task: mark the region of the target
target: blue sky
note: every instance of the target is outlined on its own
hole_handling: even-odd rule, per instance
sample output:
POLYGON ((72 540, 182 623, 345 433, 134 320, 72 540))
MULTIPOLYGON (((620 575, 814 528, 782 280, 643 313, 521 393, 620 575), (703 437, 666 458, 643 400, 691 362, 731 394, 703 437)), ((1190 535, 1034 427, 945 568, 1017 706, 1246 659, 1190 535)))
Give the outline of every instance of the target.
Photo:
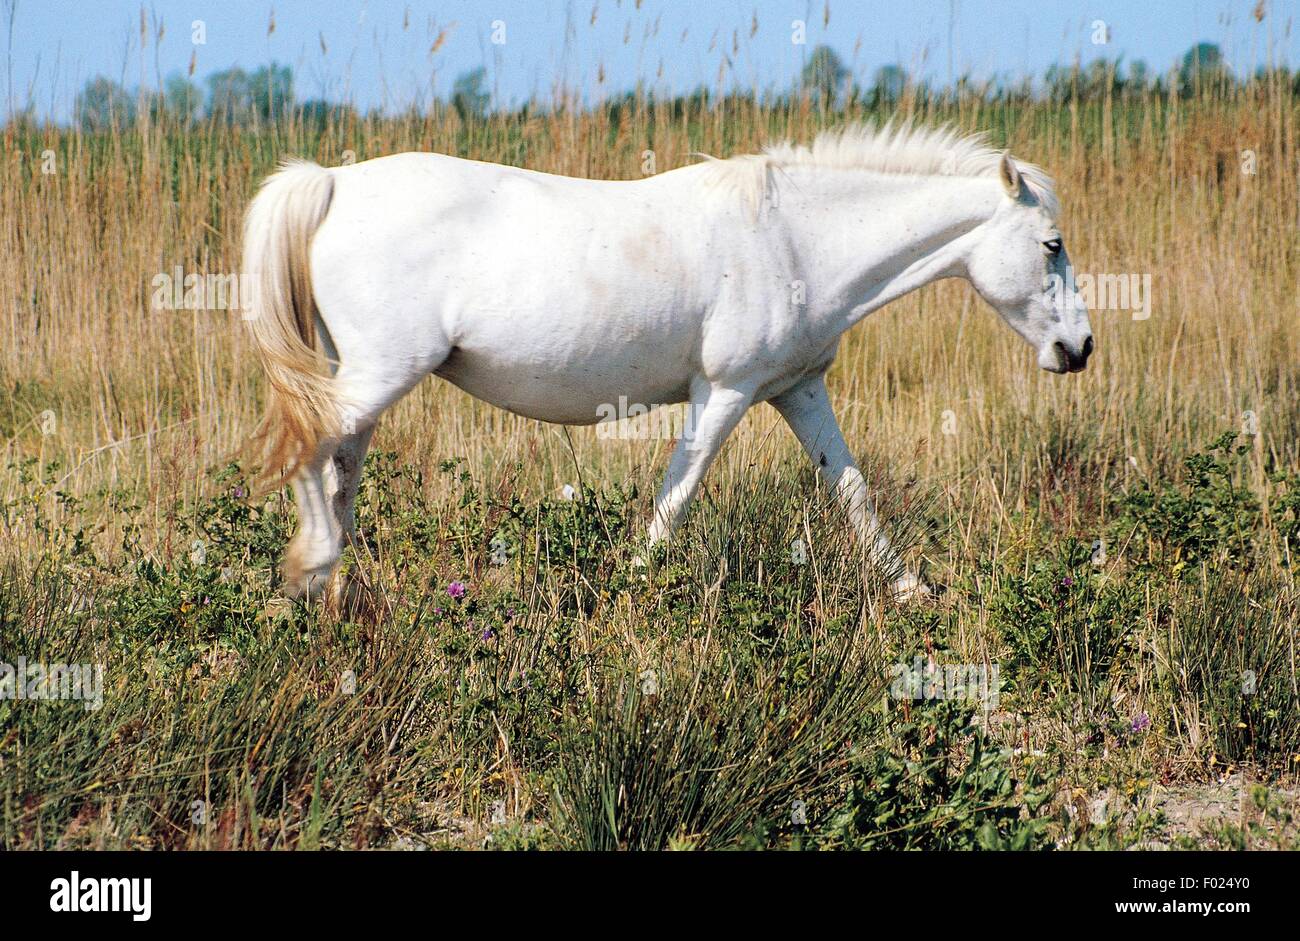
POLYGON ((1053 63, 1122 55, 1163 73, 1198 40, 1219 43, 1233 68, 1247 72, 1273 58, 1294 66, 1300 62, 1300 1, 1267 0, 1263 22, 1251 16, 1257 0, 832 0, 825 23, 826 0, 594 0, 332 0, 146 0, 146 17, 162 19, 166 35, 140 49, 140 0, 18 0, 6 78, 19 105, 32 100, 38 113, 66 119, 75 92, 89 79, 101 74, 135 87, 187 69, 194 55, 196 80, 233 65, 251 69, 274 59, 294 68, 298 98, 348 99, 362 108, 394 108, 448 93, 457 74, 480 65, 488 68, 489 84, 500 103, 516 103, 532 96, 548 99, 558 78, 592 98, 619 92, 638 83, 676 93, 705 85, 788 88, 811 48, 824 42, 836 49, 863 83, 882 65, 895 62, 942 85, 953 74, 1039 77, 1053 63), (794 20, 806 22, 806 45, 791 42, 794 20), (1094 44, 1097 20, 1107 23, 1109 43, 1094 44), (192 43, 194 20, 204 23, 206 43, 192 43), (493 43, 494 21, 504 23, 504 44, 493 43), (434 54, 429 50, 444 29, 445 40, 434 54), (267 35, 273 10, 276 30, 267 35))

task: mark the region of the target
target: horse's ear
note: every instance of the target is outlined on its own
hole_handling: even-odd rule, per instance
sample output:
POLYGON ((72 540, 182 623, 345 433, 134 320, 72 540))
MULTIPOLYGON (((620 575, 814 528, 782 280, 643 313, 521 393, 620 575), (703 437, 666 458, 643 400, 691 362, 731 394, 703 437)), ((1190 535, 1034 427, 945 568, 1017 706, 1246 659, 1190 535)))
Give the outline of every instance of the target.
POLYGON ((1022 192, 1022 180, 1020 172, 1014 161, 1011 157, 1009 151, 1004 151, 1001 157, 999 168, 999 178, 1006 193, 1013 199, 1018 199, 1022 192))

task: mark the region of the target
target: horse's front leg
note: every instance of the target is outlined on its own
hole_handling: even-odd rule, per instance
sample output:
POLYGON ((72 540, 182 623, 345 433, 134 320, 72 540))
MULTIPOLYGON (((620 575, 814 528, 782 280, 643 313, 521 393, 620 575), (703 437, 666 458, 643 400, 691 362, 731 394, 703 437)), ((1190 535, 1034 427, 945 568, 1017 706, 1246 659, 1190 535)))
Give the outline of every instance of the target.
POLYGON ((803 381, 771 401, 795 434, 806 452, 816 465, 818 473, 847 512, 858 536, 867 547, 873 562, 893 580, 895 598, 906 600, 930 594, 929 589, 918 575, 907 571, 882 530, 864 479, 844 439, 832 409, 822 374, 803 381))
POLYGON ((738 423, 752 402, 752 393, 716 385, 700 380, 692 385, 688 416, 683 436, 677 443, 661 489, 655 502, 655 513, 649 534, 649 544, 653 546, 670 536, 682 520, 706 471, 717 455, 724 441, 738 423))

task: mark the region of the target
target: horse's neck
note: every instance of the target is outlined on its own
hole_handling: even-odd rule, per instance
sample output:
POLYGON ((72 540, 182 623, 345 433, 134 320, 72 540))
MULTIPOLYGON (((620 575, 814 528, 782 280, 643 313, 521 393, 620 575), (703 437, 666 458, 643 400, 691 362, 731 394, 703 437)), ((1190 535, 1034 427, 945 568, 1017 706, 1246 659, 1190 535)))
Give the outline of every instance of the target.
POLYGON ((793 248, 807 274, 809 313, 845 329, 883 305, 930 282, 964 273, 963 256, 970 246, 966 237, 994 213, 1000 193, 996 180, 947 177, 904 177, 850 170, 828 170, 810 167, 788 169, 791 178, 784 182, 781 204, 793 248))

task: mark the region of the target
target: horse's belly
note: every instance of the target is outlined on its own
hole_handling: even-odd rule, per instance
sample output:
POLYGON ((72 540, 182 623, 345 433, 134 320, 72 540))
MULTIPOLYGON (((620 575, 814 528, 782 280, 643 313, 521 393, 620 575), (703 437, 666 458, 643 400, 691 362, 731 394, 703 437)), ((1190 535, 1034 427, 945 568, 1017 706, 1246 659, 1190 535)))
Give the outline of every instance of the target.
POLYGON ((645 409, 685 401, 689 393, 690 370, 645 357, 638 362, 587 361, 575 358, 557 364, 511 356, 505 352, 489 353, 456 348, 434 372, 464 391, 491 404, 523 416, 554 423, 582 425, 624 416, 637 405, 645 409))

